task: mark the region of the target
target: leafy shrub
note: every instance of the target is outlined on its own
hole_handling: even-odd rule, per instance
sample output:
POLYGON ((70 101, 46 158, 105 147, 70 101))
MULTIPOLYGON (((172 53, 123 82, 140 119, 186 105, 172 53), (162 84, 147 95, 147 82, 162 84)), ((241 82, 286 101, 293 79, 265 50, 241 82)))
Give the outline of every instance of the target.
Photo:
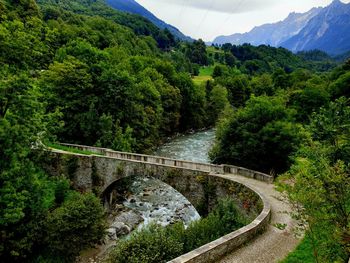
POLYGON ((155 262, 159 263, 168 261, 180 254, 182 254, 183 248, 183 244, 175 237, 177 236, 167 235, 171 232, 167 232, 166 229, 156 225, 153 225, 135 234, 128 240, 122 241, 118 246, 112 253, 111 258, 114 258, 110 262, 120 263, 124 262, 133 263, 138 263, 155 262))
POLYGON ((68 260, 72 260, 78 255, 80 251, 98 242, 104 235, 104 213, 103 208, 100 203, 99 199, 92 194, 85 194, 83 195, 73 192, 61 206, 49 214, 46 225, 47 229, 47 244, 50 251, 53 254, 68 260))

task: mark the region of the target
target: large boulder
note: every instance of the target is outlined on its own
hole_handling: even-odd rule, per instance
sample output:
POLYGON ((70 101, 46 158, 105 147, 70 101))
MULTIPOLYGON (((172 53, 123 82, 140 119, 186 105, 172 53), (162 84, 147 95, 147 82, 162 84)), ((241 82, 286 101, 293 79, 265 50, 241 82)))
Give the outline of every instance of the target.
POLYGON ((112 228, 108 228, 106 231, 107 235, 109 239, 114 241, 118 239, 117 238, 116 229, 111 227, 112 228))
POLYGON ((140 214, 137 213, 133 211, 126 211, 128 212, 123 212, 116 216, 113 221, 114 223, 121 222, 128 226, 130 229, 130 231, 135 229, 139 224, 143 222, 143 219, 140 214))
POLYGON ((111 225, 112 226, 110 227, 115 229, 116 236, 118 237, 126 235, 130 233, 131 232, 131 228, 129 226, 122 222, 115 222, 111 225))

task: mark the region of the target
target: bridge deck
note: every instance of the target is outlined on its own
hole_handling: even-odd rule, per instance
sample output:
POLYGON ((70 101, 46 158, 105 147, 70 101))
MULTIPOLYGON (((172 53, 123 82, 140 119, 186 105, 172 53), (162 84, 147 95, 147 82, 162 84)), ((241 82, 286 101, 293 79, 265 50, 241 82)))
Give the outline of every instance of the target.
POLYGON ((288 212, 291 212, 291 206, 285 201, 283 201, 282 195, 274 189, 274 185, 251 179, 240 176, 235 176, 235 179, 258 190, 268 199, 272 208, 271 211, 271 222, 266 231, 251 242, 223 258, 219 263, 269 263, 278 262, 287 256, 290 251, 294 250, 300 240, 295 237, 293 230, 297 223, 294 219, 292 219, 288 212), (284 224, 286 225, 285 229, 281 230, 274 226, 276 224, 284 224))
POLYGON ((207 163, 192 162, 192 161, 174 159, 163 157, 132 153, 123 152, 115 151, 105 148, 94 147, 81 145, 69 144, 61 144, 61 145, 74 148, 79 150, 93 152, 107 157, 125 160, 137 161, 147 163, 156 164, 175 167, 184 168, 201 171, 209 172, 217 174, 235 174, 254 179, 266 182, 271 183, 273 182, 274 178, 273 176, 241 167, 223 164, 222 165, 218 165, 207 163))

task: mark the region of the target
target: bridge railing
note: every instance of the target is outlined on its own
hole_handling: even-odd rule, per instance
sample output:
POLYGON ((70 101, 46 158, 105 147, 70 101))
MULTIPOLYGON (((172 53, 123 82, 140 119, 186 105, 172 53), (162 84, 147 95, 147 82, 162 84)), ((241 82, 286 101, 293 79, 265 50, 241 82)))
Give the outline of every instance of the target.
POLYGON ((266 182, 271 183, 274 181, 274 177, 271 175, 252 170, 246 168, 229 165, 224 164, 223 166, 224 168, 224 174, 237 174, 245 177, 252 178, 257 180, 266 182))
POLYGON ((139 154, 116 151, 111 150, 106 148, 102 148, 89 146, 70 144, 62 143, 61 145, 77 149, 83 151, 87 151, 91 152, 108 157, 113 158, 124 160, 138 161, 143 162, 183 168, 202 171, 209 172, 217 174, 235 174, 265 182, 272 183, 274 179, 273 176, 241 167, 223 164, 221 165, 217 165, 206 163, 201 163, 189 161, 173 159, 164 157, 139 154))

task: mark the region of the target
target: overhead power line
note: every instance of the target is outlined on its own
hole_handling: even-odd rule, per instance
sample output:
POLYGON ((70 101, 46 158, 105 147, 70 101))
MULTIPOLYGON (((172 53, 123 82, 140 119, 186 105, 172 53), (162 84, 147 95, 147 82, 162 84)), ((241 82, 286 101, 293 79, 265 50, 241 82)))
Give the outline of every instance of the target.
POLYGON ((187 6, 187 4, 188 0, 183 0, 182 3, 178 17, 178 23, 181 24, 181 21, 184 13, 187 6))
POLYGON ((210 10, 212 9, 214 2, 214 0, 211 0, 210 6, 209 7, 206 11, 201 21, 197 27, 196 33, 197 32, 199 33, 202 26, 202 25, 206 19, 210 10))
POLYGON ((246 0, 240 0, 240 2, 238 2, 238 3, 226 18, 223 23, 222 23, 216 28, 215 32, 218 32, 222 26, 226 24, 230 20, 232 16, 236 14, 236 13, 245 1, 246 0))

